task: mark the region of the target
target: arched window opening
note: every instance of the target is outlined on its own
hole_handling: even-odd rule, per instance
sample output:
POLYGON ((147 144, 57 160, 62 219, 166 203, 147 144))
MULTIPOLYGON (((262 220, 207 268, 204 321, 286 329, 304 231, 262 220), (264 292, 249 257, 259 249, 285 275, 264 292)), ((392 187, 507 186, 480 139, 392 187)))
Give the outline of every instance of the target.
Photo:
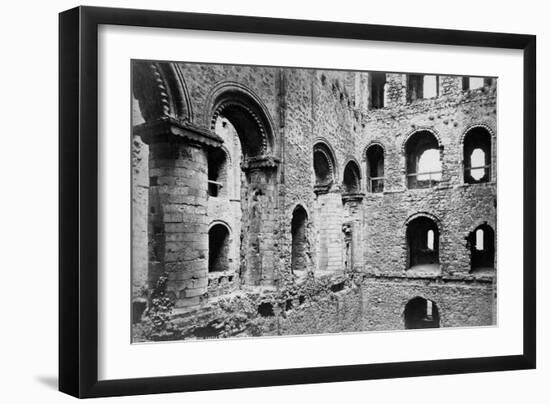
POLYGON ((329 184, 332 180, 332 174, 329 161, 326 155, 320 151, 316 151, 314 154, 314 167, 316 178, 316 184, 329 184))
POLYGON ((407 184, 409 189, 426 188, 432 187, 441 181, 442 175, 442 169, 438 139, 430 131, 420 131, 411 136, 407 141, 405 149, 406 154, 407 174, 407 184))
POLYGON ((469 240, 471 259, 471 272, 478 273, 485 273, 494 271, 495 248, 494 231, 489 225, 483 224, 474 230, 469 236, 469 240))
POLYGON ((354 161, 350 161, 346 166, 344 172, 344 177, 343 181, 344 193, 360 193, 360 171, 357 165, 354 161))
POLYGON ((208 266, 209 272, 220 271, 224 271, 229 269, 229 261, 230 239, 229 230, 225 225, 218 223, 211 227, 209 231, 209 259, 208 266))
POLYGON ((222 149, 214 149, 208 153, 208 196, 215 197, 227 196, 227 157, 225 153, 222 149))
POLYGON ((383 192, 384 188, 384 151, 382 147, 378 144, 374 144, 368 148, 366 153, 367 163, 367 186, 369 192, 376 193, 383 192))
POLYGON ((491 136, 487 129, 480 127, 474 127, 467 132, 464 138, 464 182, 472 184, 476 183, 489 182, 491 177, 491 136))
POLYGON ((440 326, 439 310, 435 302, 419 297, 417 297, 412 299, 406 304, 404 313, 405 327, 407 329, 439 328, 440 326))
POLYGON ((425 216, 421 216, 408 223, 407 228, 407 239, 409 258, 409 270, 413 270, 423 272, 439 272, 439 232, 436 223, 431 219, 425 216))
POLYGON ((408 75, 407 86, 407 96, 408 102, 412 102, 419 99, 427 99, 437 97, 439 94, 439 76, 433 75, 426 75, 412 74, 408 75))
POLYGON ((314 146, 313 162, 315 177, 315 193, 327 193, 334 181, 334 170, 335 164, 334 159, 330 150, 324 143, 319 143, 314 146))
POLYGON ((384 107, 384 89, 386 82, 386 73, 372 72, 369 75, 369 109, 378 109, 384 107))
POLYGON ((307 269, 307 256, 308 252, 307 239, 307 214, 305 210, 302 206, 299 206, 294 209, 291 225, 292 246, 291 257, 291 269, 293 273, 296 273, 307 269))

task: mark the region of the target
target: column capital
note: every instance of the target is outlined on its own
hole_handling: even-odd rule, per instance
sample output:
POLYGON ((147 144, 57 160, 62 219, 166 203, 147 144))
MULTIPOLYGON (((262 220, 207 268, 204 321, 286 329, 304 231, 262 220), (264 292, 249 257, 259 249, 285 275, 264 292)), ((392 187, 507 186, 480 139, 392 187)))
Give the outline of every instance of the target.
POLYGON ((223 144, 223 139, 215 133, 210 130, 199 126, 188 121, 180 121, 171 117, 164 117, 152 120, 133 127, 133 131, 134 135, 140 136, 143 141, 148 144, 167 141, 170 142, 189 142, 211 147, 219 147, 223 144))
POLYGON ((244 160, 241 165, 241 168, 246 171, 250 170, 259 169, 276 169, 281 161, 277 157, 263 155, 261 156, 249 157, 244 160))

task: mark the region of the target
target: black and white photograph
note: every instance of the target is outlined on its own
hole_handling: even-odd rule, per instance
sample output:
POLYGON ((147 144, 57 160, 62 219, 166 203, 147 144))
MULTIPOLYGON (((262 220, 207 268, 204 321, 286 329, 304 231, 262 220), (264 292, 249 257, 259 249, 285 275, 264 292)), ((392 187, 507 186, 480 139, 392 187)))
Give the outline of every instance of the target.
POLYGON ((131 317, 133 343, 248 337, 266 337, 464 327, 497 326, 497 77, 460 76, 443 72, 415 72, 355 71, 271 66, 212 64, 185 61, 131 60, 131 68, 132 286, 131 317))

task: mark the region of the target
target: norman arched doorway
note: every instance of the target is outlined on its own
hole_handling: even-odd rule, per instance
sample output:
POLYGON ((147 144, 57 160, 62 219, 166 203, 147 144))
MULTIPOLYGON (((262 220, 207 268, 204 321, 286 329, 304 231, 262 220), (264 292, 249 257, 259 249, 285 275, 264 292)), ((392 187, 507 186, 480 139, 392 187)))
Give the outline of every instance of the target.
POLYGON ((405 146, 407 185, 408 189, 425 188, 433 187, 438 184, 442 178, 442 173, 441 154, 439 142, 432 132, 427 130, 423 130, 415 133, 407 139, 405 146))

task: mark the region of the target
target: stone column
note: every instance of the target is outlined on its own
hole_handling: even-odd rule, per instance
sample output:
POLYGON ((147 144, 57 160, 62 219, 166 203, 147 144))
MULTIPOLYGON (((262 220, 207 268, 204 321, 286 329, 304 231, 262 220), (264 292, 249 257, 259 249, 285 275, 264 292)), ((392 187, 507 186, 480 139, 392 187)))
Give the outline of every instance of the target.
POLYGON ((149 162, 150 189, 149 198, 149 284, 152 288, 161 274, 165 273, 168 277, 167 289, 176 307, 186 307, 198 305, 207 291, 208 275, 208 243, 207 192, 208 176, 207 147, 220 147, 222 141, 217 135, 187 123, 182 123, 170 118, 162 118, 139 126, 134 129, 150 147, 149 162))

